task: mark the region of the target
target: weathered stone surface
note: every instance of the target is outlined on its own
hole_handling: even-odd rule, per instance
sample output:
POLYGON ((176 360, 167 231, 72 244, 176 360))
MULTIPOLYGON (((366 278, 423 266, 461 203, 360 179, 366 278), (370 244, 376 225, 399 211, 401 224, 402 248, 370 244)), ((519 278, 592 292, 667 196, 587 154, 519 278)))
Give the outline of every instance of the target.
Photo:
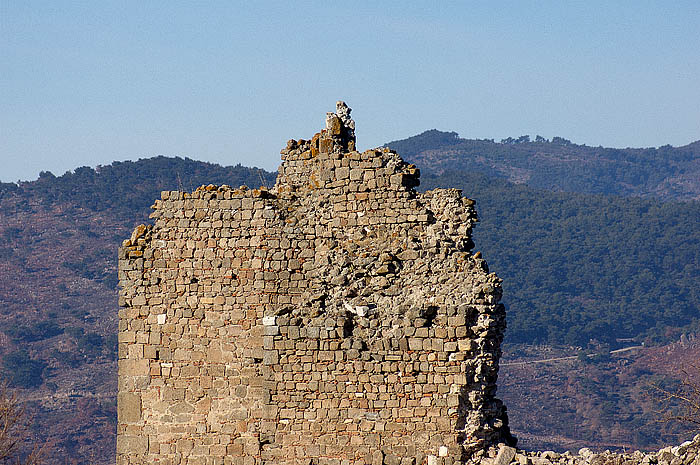
POLYGON ((142 456, 148 452, 148 438, 141 436, 132 436, 125 434, 117 436, 117 455, 129 455, 137 457, 142 456))
POLYGON ((493 465, 509 465, 515 456, 516 454, 516 448, 508 446, 504 444, 501 444, 497 455, 494 460, 493 465))
POLYGON ((128 392, 121 392, 118 396, 118 421, 122 423, 131 423, 138 422, 141 418, 141 395, 128 392))

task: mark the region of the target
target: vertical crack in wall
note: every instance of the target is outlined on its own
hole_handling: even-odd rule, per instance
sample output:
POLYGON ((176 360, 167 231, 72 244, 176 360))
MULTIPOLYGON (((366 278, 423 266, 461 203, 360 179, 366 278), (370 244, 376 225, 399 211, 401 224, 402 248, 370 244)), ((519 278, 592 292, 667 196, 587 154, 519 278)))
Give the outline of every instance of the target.
POLYGON ((336 112, 326 115, 326 128, 309 140, 290 140, 283 152, 277 181, 272 190, 203 186, 192 193, 164 192, 153 208, 154 226, 140 226, 120 249, 119 405, 118 464, 163 463, 327 464, 346 463, 389 464, 459 464, 474 459, 493 442, 511 442, 504 405, 495 398, 497 370, 505 323, 499 280, 480 257, 472 254, 471 229, 477 218, 473 202, 454 189, 440 189, 418 194, 419 171, 388 149, 355 151, 355 127, 346 104, 338 102, 336 112))

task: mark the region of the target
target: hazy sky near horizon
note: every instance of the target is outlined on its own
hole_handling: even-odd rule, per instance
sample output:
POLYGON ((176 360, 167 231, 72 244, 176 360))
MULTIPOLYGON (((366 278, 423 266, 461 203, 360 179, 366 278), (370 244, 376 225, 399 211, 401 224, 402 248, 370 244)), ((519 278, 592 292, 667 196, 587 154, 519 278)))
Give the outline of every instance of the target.
POLYGON ((524 135, 561 136, 578 143, 616 147, 684 145, 700 138, 700 1, 519 1, 497 2, 445 1, 436 2, 396 1, 311 2, 307 1, 64 1, 0 0, 0 181, 33 180, 45 169, 58 175, 75 168, 162 155, 186 157, 228 165, 240 164, 274 170, 280 162, 279 151, 288 139, 309 138, 323 127, 326 112, 334 110, 336 100, 343 99, 353 108, 360 150, 434 129, 458 132, 462 138, 501 138, 524 135))

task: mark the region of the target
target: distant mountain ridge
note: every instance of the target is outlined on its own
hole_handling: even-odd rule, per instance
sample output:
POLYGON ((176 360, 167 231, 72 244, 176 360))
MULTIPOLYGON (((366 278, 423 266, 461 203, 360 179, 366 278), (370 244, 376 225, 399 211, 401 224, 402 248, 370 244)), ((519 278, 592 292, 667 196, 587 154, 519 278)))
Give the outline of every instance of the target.
POLYGON ((700 140, 681 147, 664 146, 656 148, 609 148, 578 145, 560 137, 554 137, 551 141, 538 136, 532 141, 529 136, 504 139, 500 143, 485 139, 462 139, 454 132, 444 132, 433 129, 409 138, 390 142, 385 145, 400 153, 404 159, 418 165, 421 169, 439 175, 449 171, 462 171, 483 174, 492 177, 505 179, 514 184, 526 184, 535 188, 557 191, 656 198, 663 200, 700 200, 700 140))

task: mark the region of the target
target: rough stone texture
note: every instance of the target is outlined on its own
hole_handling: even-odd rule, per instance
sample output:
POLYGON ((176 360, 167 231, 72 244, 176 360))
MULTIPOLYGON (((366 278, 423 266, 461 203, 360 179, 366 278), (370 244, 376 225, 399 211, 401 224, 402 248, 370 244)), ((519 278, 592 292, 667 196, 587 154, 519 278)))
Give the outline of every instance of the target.
POLYGON ((516 448, 505 445, 501 445, 498 452, 496 456, 493 460, 493 465, 509 465, 513 460, 516 454, 516 448))
POLYGON ((453 189, 416 193, 420 172, 387 148, 356 152, 354 126, 347 106, 339 101, 336 113, 327 114, 326 128, 309 140, 289 140, 275 187, 271 190, 204 186, 192 193, 164 192, 153 207, 154 226, 139 226, 119 250, 120 295, 118 464, 301 464, 338 465, 361 464, 461 464, 481 456, 488 447, 501 441, 513 445, 503 404, 494 397, 505 318, 499 279, 489 271, 483 259, 471 252, 470 230, 477 218, 472 202, 453 189))

